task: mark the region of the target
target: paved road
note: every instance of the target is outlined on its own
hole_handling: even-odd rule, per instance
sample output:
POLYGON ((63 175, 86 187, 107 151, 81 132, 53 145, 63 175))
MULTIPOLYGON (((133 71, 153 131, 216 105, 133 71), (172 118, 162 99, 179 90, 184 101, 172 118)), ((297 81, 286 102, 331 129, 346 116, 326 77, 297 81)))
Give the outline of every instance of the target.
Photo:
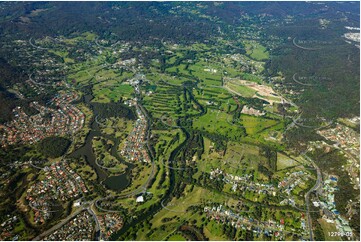
POLYGON ((312 224, 312 220, 310 214, 310 210, 309 208, 310 204, 309 197, 311 193, 315 191, 318 192, 319 189, 322 188, 322 175, 321 171, 318 166, 314 163, 314 161, 305 154, 303 154, 304 157, 309 161, 310 161, 316 170, 317 172, 317 180, 315 185, 306 193, 305 198, 307 209, 307 216, 309 231, 310 236, 310 240, 313 241, 312 224))
POLYGON ((101 231, 100 229, 100 225, 97 217, 95 211, 94 213, 93 207, 94 203, 92 203, 88 208, 87 210, 93 217, 96 223, 95 230, 96 234, 96 238, 95 236, 94 240, 99 241, 102 237, 101 231))
POLYGON ((37 241, 41 240, 45 237, 52 233, 64 225, 68 222, 73 218, 86 209, 85 207, 82 207, 78 209, 73 213, 71 214, 67 217, 62 220, 57 224, 53 226, 53 227, 39 235, 33 239, 33 241, 37 241))

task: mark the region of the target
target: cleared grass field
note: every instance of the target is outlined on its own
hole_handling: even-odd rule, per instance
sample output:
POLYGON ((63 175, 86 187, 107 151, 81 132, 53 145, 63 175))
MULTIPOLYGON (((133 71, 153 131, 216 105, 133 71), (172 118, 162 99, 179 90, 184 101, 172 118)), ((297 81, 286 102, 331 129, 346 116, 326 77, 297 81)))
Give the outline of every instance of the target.
POLYGON ((63 58, 68 56, 69 53, 66 51, 54 50, 50 50, 48 51, 58 56, 63 57, 63 58))
POLYGON ((259 61, 268 59, 269 58, 269 54, 264 46, 254 41, 245 41, 244 45, 245 45, 247 55, 248 55, 252 58, 259 61))
POLYGON ((85 63, 83 63, 79 66, 76 66, 75 69, 70 71, 71 74, 70 74, 67 76, 69 80, 75 80, 75 81, 77 84, 86 85, 90 83, 90 81, 91 79, 93 83, 94 82, 96 81, 95 78, 96 73, 103 68, 101 65, 102 64, 93 63, 89 64, 85 63))
POLYGON ((253 135, 263 130, 271 127, 278 124, 279 122, 278 120, 266 119, 265 118, 248 115, 242 114, 240 118, 240 121, 236 124, 239 124, 245 128, 248 135, 253 135))
POLYGON ((234 83, 228 82, 226 85, 226 87, 228 87, 232 90, 240 94, 241 96, 251 98, 249 97, 253 97, 255 95, 256 91, 251 88, 245 87, 247 86, 238 85, 234 83))
POLYGON ((249 73, 242 72, 241 75, 241 79, 242 79, 253 82, 260 84, 262 83, 262 81, 260 77, 256 75, 249 73))
POLYGON ((173 73, 181 74, 185 75, 189 75, 189 71, 184 68, 186 68, 186 64, 179 64, 181 65, 174 66, 167 68, 166 67, 166 71, 168 74, 173 73))
POLYGON ((287 169, 285 168, 296 166, 301 164, 297 161, 280 153, 277 153, 277 170, 278 170, 287 169))
POLYGON ((195 43, 197 44, 192 44, 190 47, 190 49, 198 51, 211 50, 211 47, 205 44, 199 43, 195 43))
POLYGON ((249 173, 257 169, 258 165, 260 161, 265 161, 265 158, 259 155, 259 147, 247 144, 242 144, 234 142, 229 142, 227 146, 227 150, 224 156, 220 153, 214 150, 214 144, 208 139, 204 137, 204 148, 205 150, 201 158, 201 160, 197 161, 197 166, 200 171, 209 173, 212 170, 218 168, 223 170, 228 173, 235 175, 241 176, 249 173))
POLYGON ((120 78, 119 74, 115 73, 115 71, 113 70, 108 69, 104 68, 105 69, 101 69, 97 72, 95 77, 97 81, 113 80, 118 79, 120 78))
POLYGON ((171 65, 175 63, 176 60, 182 58, 184 56, 183 52, 178 51, 174 53, 176 54, 175 55, 169 58, 166 63, 171 65))
POLYGON ((96 181, 97 179, 97 175, 93 168, 86 164, 79 167, 79 165, 78 164, 70 163, 70 167, 73 169, 76 169, 80 176, 86 181, 96 181))
POLYGON ((182 131, 181 133, 179 129, 173 129, 171 130, 155 130, 154 129, 153 134, 158 136, 159 137, 155 146, 157 160, 159 164, 161 164, 168 160, 170 154, 172 150, 185 140, 185 136, 184 138, 182 131), (179 137, 176 140, 175 137, 179 137))
POLYGON ((203 131, 208 131, 206 132, 213 133, 222 135, 232 140, 239 140, 243 136, 243 132, 239 126, 233 125, 228 124, 232 119, 231 115, 224 112, 212 110, 213 109, 208 109, 205 115, 198 117, 194 118, 193 123, 193 128, 203 131))
POLYGON ((104 103, 112 101, 115 102, 119 101, 121 98, 126 99, 131 98, 131 97, 134 92, 134 88, 128 84, 115 84, 115 86, 109 87, 105 87, 109 85, 109 84, 106 85, 101 83, 96 85, 95 85, 93 89, 93 93, 95 97, 93 101, 96 102, 102 102, 104 103))

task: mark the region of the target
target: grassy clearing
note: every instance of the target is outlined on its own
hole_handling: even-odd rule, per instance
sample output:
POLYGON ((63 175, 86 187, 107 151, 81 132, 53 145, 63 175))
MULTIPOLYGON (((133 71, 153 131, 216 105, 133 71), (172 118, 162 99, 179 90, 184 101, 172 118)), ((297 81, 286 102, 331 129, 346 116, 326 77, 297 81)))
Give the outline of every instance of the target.
POLYGON ((228 91, 220 87, 202 87, 201 91, 200 92, 196 94, 196 98, 200 101, 204 102, 203 103, 207 101, 216 101, 217 103, 220 102, 225 101, 225 99, 229 99, 233 96, 228 91))
POLYGON ((279 121, 278 120, 266 119, 265 118, 248 115, 242 114, 240 118, 240 120, 239 124, 243 126, 246 130, 247 134, 252 135, 253 135, 263 130, 271 127, 279 123, 279 121))
POLYGON ((156 160, 162 162, 162 159, 167 160, 172 150, 185 140, 185 136, 184 138, 182 131, 181 133, 179 129, 173 129, 171 130, 155 130, 154 129, 153 134, 159 137, 157 142, 155 146, 156 154, 156 160))
POLYGON ((249 73, 241 73, 241 78, 248 81, 254 82, 260 84, 262 84, 262 81, 260 77, 256 75, 249 73))
POLYGON ((54 54, 63 58, 67 57, 69 53, 66 51, 52 50, 50 50, 48 51, 54 54))
POLYGON ((134 88, 128 84, 114 84, 114 86, 109 87, 109 84, 105 85, 101 83, 94 86, 93 91, 94 97, 95 95, 94 102, 102 102, 104 103, 112 101, 115 102, 119 101, 121 98, 124 99, 130 99, 134 91, 134 88))
POLYGON ((105 69, 101 69, 97 72, 95 78, 96 76, 97 81, 103 81, 114 80, 120 78, 120 75, 113 70, 111 70, 104 68, 105 69))
POLYGON ((248 55, 252 58, 259 61, 268 59, 269 58, 269 54, 265 47, 258 43, 254 41, 245 41, 244 45, 245 45, 247 55, 248 55))
POLYGON ((167 61, 167 64, 173 65, 176 61, 176 60, 184 57, 184 54, 181 52, 177 51, 174 56, 170 57, 167 61))
POLYGON ((208 45, 201 43, 195 43, 197 44, 193 44, 189 47, 192 49, 196 51, 200 51, 211 50, 211 47, 208 45))
POLYGON ((277 170, 280 170, 295 166, 299 165, 301 164, 297 161, 291 158, 280 153, 278 153, 277 156, 277 170))
POLYGON ((89 181, 96 181, 97 179, 97 175, 93 168, 86 164, 79 166, 78 164, 74 163, 70 163, 70 167, 76 171, 86 182, 89 181))
POLYGON ((180 88, 176 86, 170 86, 166 84, 158 84, 156 88, 156 92, 148 96, 144 96, 143 100, 143 104, 146 109, 151 113, 153 117, 159 119, 166 116, 170 121, 173 120, 173 125, 175 125, 175 121, 179 118, 188 115, 195 115, 199 113, 199 109, 196 104, 192 101, 188 92, 184 92, 183 88, 180 88))
POLYGON ((249 97, 253 97, 255 95, 256 91, 251 88, 249 88, 245 86, 238 85, 234 83, 229 82, 225 85, 233 91, 239 93, 241 96, 251 98, 249 97))
POLYGON ((227 150, 224 156, 220 153, 215 151, 213 147, 214 144, 208 139, 204 137, 204 144, 205 150, 200 160, 197 162, 197 166, 200 172, 206 172, 208 173, 212 170, 218 168, 223 170, 228 173, 235 175, 241 176, 249 173, 257 169, 259 162, 264 160, 264 158, 259 156, 259 150, 257 146, 246 144, 242 144, 235 142, 228 142, 227 150))
POLYGON ((88 66, 85 64, 82 65, 82 66, 76 69, 67 76, 69 81, 70 80, 72 81, 74 80, 76 84, 85 85, 89 84, 92 79, 94 79, 93 82, 94 82, 95 73, 102 67, 96 66, 88 66))
POLYGON ((231 115, 224 112, 212 110, 213 109, 208 109, 206 114, 200 117, 195 118, 193 121, 193 128, 203 131, 206 131, 210 133, 214 133, 222 135, 230 139, 231 140, 240 140, 240 139, 243 134, 243 133, 239 128, 238 126, 228 124, 232 121, 232 117, 231 115))

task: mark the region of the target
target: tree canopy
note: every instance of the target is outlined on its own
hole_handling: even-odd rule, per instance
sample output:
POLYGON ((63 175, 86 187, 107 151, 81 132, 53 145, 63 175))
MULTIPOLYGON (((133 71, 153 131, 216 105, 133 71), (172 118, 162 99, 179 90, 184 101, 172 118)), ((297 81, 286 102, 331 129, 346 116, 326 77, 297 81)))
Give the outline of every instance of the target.
POLYGON ((54 158, 62 156, 67 150, 71 142, 69 139, 62 137, 58 137, 54 136, 52 137, 48 137, 39 142, 37 146, 38 151, 41 153, 45 156, 50 158, 54 158))

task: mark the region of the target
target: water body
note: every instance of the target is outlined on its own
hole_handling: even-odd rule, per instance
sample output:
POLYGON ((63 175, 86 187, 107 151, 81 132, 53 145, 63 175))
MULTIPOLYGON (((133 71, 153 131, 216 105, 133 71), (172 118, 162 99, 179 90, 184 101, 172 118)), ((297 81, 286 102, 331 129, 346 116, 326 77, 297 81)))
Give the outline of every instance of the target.
MULTIPOLYGON (((155 214, 163 209, 162 203, 157 203, 152 208, 148 210, 140 216, 134 219, 132 217, 124 224, 122 228, 115 233, 112 234, 111 239, 112 240, 117 240, 121 234, 122 234, 130 228, 133 227, 140 222, 145 220, 146 218, 155 214)), ((175 183, 175 172, 172 168, 169 171, 170 180, 170 184, 168 189, 164 195, 163 200, 163 205, 165 206, 171 201, 173 197, 172 194, 174 190, 176 184, 175 183)), ((180 126, 182 130, 186 136, 186 139, 177 147, 171 152, 169 160, 175 160, 175 159, 179 153, 189 142, 190 135, 189 133, 184 127, 180 126)), ((177 123, 178 126, 181 123, 177 123)))
MULTIPOLYGON (((86 161, 90 166, 94 168, 98 176, 98 180, 104 184, 107 188, 116 191, 120 191, 126 188, 130 184, 130 180, 129 176, 131 169, 135 166, 132 164, 124 161, 119 155, 117 149, 120 141, 114 137, 106 135, 101 133, 99 126, 97 122, 95 122, 95 117, 99 114, 94 111, 94 116, 91 122, 91 129, 87 135, 83 146, 73 152, 70 156, 74 158, 84 157, 86 161), (92 141, 95 136, 101 137, 99 136, 112 140, 114 143, 111 150, 111 155, 127 165, 125 172, 119 175, 109 175, 109 172, 100 167, 96 163, 96 158, 93 152, 92 145, 92 141)), ((89 94, 84 97, 84 102, 92 107, 91 103, 90 103, 93 98, 94 97, 89 94)))

